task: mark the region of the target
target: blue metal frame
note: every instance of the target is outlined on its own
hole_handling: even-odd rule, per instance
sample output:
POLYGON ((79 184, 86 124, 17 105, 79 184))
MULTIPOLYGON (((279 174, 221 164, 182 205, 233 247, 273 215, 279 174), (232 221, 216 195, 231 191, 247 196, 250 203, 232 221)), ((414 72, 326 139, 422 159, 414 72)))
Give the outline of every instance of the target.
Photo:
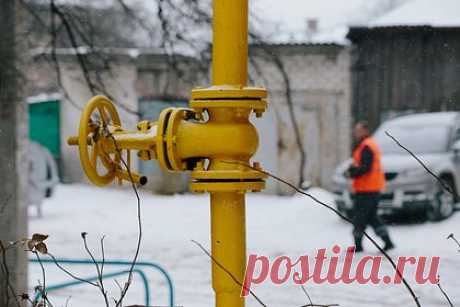
MULTIPOLYGON (((150 306, 150 289, 148 280, 146 275, 142 269, 137 269, 137 267, 152 268, 162 273, 166 280, 169 290, 169 303, 171 307, 174 307, 174 291, 172 279, 164 268, 157 264, 151 262, 141 261, 137 261, 133 272, 139 274, 143 282, 145 293, 145 302, 146 306, 150 306)), ((61 264, 78 265, 94 265, 94 260, 88 259, 56 259, 56 262, 61 264)), ((73 280, 72 281, 49 286, 45 287, 47 292, 84 283, 83 281, 73 280)), ((106 260, 103 262, 97 259, 95 262, 99 264, 118 266, 131 266, 133 262, 122 260, 106 260)), ((116 272, 104 274, 102 278, 109 278, 118 276, 129 273, 129 271, 124 270, 116 272)), ((54 259, 39 259, 43 263, 54 263, 54 259)), ((98 279, 98 276, 93 276, 84 280, 94 281, 98 279)), ((39 263, 38 259, 29 259, 29 262, 34 263, 39 263)), ((39 295, 35 298, 39 298, 39 295)))
MULTIPOLYGON (((150 306, 150 292, 148 280, 146 274, 141 270, 134 269, 133 272, 139 274, 143 282, 145 294, 144 301, 146 306, 150 306)), ((77 285, 85 283, 82 281, 76 280, 72 280, 72 281, 60 283, 59 284, 51 285, 46 286, 46 292, 50 292, 77 285)), ((114 273, 103 274, 102 277, 103 279, 117 277, 129 273, 129 271, 119 271, 114 273)), ((90 282, 99 280, 99 276, 97 275, 87 278, 81 278, 90 282)), ((35 301, 38 301, 42 296, 40 292, 38 292, 35 297, 35 301)))

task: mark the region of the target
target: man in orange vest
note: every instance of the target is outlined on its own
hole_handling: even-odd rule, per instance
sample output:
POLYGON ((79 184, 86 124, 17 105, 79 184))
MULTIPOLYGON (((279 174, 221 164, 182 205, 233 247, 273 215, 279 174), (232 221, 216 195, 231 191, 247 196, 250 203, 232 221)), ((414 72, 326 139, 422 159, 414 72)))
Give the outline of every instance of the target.
POLYGON ((352 178, 352 182, 354 205, 354 228, 353 233, 356 247, 355 251, 359 252, 363 251, 362 243, 363 233, 368 225, 372 227, 377 235, 385 242, 384 250, 388 250, 395 247, 391 240, 389 234, 385 225, 380 218, 377 213, 380 194, 385 188, 385 178, 381 163, 381 153, 377 144, 370 135, 369 125, 364 121, 359 121, 354 128, 354 136, 357 144, 353 152, 353 163, 347 171, 347 175, 352 178))

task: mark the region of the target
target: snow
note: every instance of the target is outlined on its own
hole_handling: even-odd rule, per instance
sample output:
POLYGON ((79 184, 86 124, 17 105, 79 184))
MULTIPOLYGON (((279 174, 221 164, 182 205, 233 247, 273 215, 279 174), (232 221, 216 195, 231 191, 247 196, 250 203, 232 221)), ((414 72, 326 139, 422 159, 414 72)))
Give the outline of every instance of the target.
POLYGON ((32 96, 30 96, 26 98, 26 102, 30 104, 39 103, 46 101, 51 101, 60 100, 62 97, 63 96, 59 93, 42 93, 32 96))
MULTIPOLYGON (((43 233, 51 235, 47 240, 48 250, 57 257, 72 258, 86 258, 80 233, 87 232, 90 247, 100 257, 99 238, 105 234, 106 259, 132 259, 135 249, 137 232, 136 215, 136 201, 132 191, 127 188, 99 188, 83 185, 59 185, 53 198, 47 200, 43 206, 44 218, 38 220, 32 207, 30 211, 29 233, 43 233)), ((211 286, 210 259, 189 240, 196 240, 209 249, 209 197, 205 195, 191 195, 159 196, 141 190, 143 225, 143 239, 140 260, 151 261, 162 265, 173 277, 176 295, 176 304, 191 307, 213 306, 214 302, 211 286)), ((318 248, 331 249, 336 243, 345 249, 351 242, 351 227, 332 213, 319 206, 304 196, 282 197, 259 194, 249 194, 247 200, 247 242, 248 252, 268 256, 272 259, 279 255, 288 255, 295 258, 305 254, 313 256, 318 248)), ((455 215, 443 223, 407 224, 393 226, 389 229, 398 247, 392 252, 392 256, 441 255, 440 273, 443 286, 455 303, 460 301, 459 287, 460 255, 452 241, 445 239, 449 233, 456 233, 459 238, 460 214, 455 215)), ((416 306, 402 285, 313 284, 309 282, 305 286, 315 303, 336 303, 342 306, 364 307, 373 306, 416 306)), ((299 306, 307 303, 300 287, 290 282, 279 287, 267 282, 252 288, 268 306, 299 306)), ((84 285, 49 293, 55 306, 62 306, 70 295, 69 306, 102 306, 100 295, 90 286, 84 285)), ((410 274, 409 279, 424 307, 447 306, 436 285, 415 285, 410 274)), ((167 305, 167 290, 160 274, 149 272, 152 285, 152 305, 167 305)), ((126 305, 143 302, 143 289, 136 278, 126 300, 126 305)), ((47 265, 47 283, 51 284, 69 279, 62 273, 47 265)), ((42 277, 39 266, 30 264, 30 288, 42 277)), ((332 203, 331 193, 315 188, 310 192, 327 203, 332 203)), ((94 267, 68 267, 80 276, 94 275, 94 267)), ((114 282, 108 280, 106 284, 111 297, 118 297, 118 290, 114 282)), ((367 255, 377 255, 376 250, 366 241, 367 255)), ((247 306, 259 306, 254 299, 248 297, 247 306)), ((387 263, 382 270, 388 273, 392 272, 387 263)), ((125 279, 120 276, 119 281, 123 283, 125 279)), ((107 267, 106 272, 115 270, 107 267)))
POLYGON ((421 26, 444 27, 460 27, 460 1, 456 0, 441 0, 437 1, 429 0, 412 0, 378 19, 370 23, 370 26, 375 27, 404 26, 421 26))
POLYGON ((349 30, 348 26, 344 25, 340 26, 338 26, 328 30, 320 30, 319 32, 312 36, 310 43, 319 44, 324 44, 333 43, 345 45, 349 44, 349 42, 346 38, 346 36, 349 30))

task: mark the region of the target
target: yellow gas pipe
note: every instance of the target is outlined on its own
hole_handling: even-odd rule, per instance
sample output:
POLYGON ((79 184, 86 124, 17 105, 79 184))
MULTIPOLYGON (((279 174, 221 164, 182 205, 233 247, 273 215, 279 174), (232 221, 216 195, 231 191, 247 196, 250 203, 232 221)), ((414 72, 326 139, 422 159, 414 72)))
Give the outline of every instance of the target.
MULTIPOLYGON (((171 171, 191 171, 190 190, 197 192, 209 192, 211 196, 211 246, 213 258, 227 269, 242 283, 244 276, 246 256, 245 213, 245 192, 250 191, 261 191, 265 186, 264 175, 245 166, 256 152, 258 145, 257 129, 248 120, 253 111, 259 118, 266 109, 266 89, 247 87, 248 27, 248 0, 214 0, 212 87, 193 89, 190 109, 178 108, 169 108, 162 111, 157 122, 141 121, 134 132, 123 129, 116 109, 106 97, 97 96, 90 100, 84 110, 80 122, 79 135, 68 139, 68 145, 78 145, 82 167, 91 182, 100 186, 107 185, 115 179, 128 181, 132 178, 136 183, 145 184, 146 178, 133 172, 128 173, 122 162, 124 152, 128 162, 130 151, 136 150, 140 159, 147 160, 157 159, 163 169, 171 171), (203 120, 204 111, 208 114, 209 120, 203 120), (101 168, 106 173, 100 174, 101 168)), ((212 283, 215 294, 217 307, 244 307, 244 298, 240 297, 241 287, 223 270, 213 262, 212 267, 212 283)))
MULTIPOLYGON (((213 51, 212 80, 214 86, 231 86, 237 88, 241 88, 247 85, 248 30, 248 0, 217 0, 213 2, 214 8, 213 31, 213 51)), ((235 276, 236 280, 243 281, 245 271, 246 253, 245 196, 244 192, 228 190, 230 191, 221 191, 211 192, 211 243, 213 257, 235 276)), ((240 296, 241 288, 229 275, 214 263, 212 263, 212 282, 215 293, 215 305, 219 307, 244 307, 244 298, 240 296)), ((218 159, 226 157, 217 157, 210 165, 215 170, 234 168, 236 165, 220 164, 218 159)), ((219 110, 223 117, 228 117, 230 122, 234 122, 235 108, 229 108, 219 110)), ((242 114, 244 121, 248 120, 248 114, 242 114)), ((250 157, 241 157, 247 164, 250 157)), ((256 132, 252 139, 257 139, 256 132)))

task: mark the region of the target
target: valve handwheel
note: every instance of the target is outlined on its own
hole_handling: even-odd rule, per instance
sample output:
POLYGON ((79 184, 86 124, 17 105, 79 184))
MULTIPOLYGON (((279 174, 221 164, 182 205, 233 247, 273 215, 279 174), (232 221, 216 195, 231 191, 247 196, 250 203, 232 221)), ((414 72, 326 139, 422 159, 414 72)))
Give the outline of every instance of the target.
POLYGON ((118 151, 112 133, 121 127, 121 123, 119 115, 113 103, 106 96, 94 96, 86 105, 82 113, 79 126, 79 133, 78 137, 72 137, 67 141, 71 145, 78 145, 79 149, 79 154, 82 167, 89 180, 96 185, 103 186, 112 182, 118 175, 121 171, 120 156, 121 152, 118 151), (107 148, 113 148, 108 152, 107 148))

